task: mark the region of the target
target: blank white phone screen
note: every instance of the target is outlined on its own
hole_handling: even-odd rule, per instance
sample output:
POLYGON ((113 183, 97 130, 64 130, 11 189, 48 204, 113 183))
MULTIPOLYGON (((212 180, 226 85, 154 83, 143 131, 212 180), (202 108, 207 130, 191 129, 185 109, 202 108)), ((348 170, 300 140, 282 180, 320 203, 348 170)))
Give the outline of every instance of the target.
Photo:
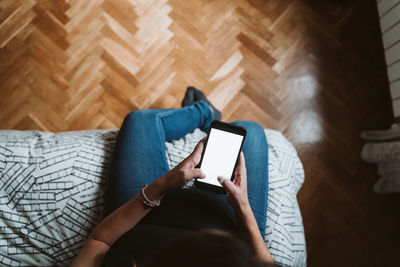
POLYGON ((218 176, 222 176, 226 178, 230 179, 235 166, 236 161, 241 145, 244 136, 212 128, 211 129, 208 139, 206 148, 201 165, 201 170, 205 173, 206 177, 205 179, 199 179, 199 181, 222 187, 221 186, 217 179, 218 176))

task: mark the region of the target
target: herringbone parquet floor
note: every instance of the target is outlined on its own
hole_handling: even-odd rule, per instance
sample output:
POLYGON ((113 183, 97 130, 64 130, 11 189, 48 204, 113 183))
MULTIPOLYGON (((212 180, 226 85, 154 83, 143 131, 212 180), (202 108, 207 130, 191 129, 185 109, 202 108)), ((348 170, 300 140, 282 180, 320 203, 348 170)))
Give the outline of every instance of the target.
POLYGON ((0 129, 38 129, 48 131, 60 131, 96 128, 118 128, 127 112, 138 109, 179 107, 186 87, 192 85, 202 89, 222 112, 226 121, 242 119, 254 120, 266 127, 280 130, 292 141, 298 150, 306 171, 306 181, 298 197, 304 219, 308 251, 309 266, 399 266, 398 241, 400 234, 399 196, 380 196, 372 193, 372 185, 377 178, 373 167, 362 163, 359 156, 362 143, 358 134, 363 129, 388 127, 392 120, 375 1, 336 0, 202 0, 0 0, 0 129))

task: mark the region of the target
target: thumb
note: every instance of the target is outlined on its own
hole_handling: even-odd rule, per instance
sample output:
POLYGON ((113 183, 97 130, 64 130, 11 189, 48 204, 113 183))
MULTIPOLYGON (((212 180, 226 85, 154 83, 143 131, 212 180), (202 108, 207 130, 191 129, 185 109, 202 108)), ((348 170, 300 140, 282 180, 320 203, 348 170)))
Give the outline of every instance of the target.
POLYGON ((205 174, 201 169, 197 168, 193 168, 191 171, 191 178, 205 178, 206 176, 205 174))
POLYGON ((220 176, 217 178, 220 184, 224 187, 227 192, 229 192, 229 193, 234 191, 235 189, 235 185, 227 178, 220 176))
POLYGON ((204 140, 206 139, 202 139, 196 146, 192 153, 187 157, 187 160, 193 164, 193 167, 198 165, 200 161, 202 152, 203 150, 204 144, 204 140))

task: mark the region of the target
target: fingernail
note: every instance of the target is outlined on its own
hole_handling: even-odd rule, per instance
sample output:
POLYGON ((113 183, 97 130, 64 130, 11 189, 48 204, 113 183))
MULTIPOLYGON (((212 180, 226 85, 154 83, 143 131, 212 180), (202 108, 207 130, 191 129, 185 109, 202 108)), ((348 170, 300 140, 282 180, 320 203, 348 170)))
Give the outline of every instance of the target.
POLYGON ((220 184, 222 185, 223 181, 227 178, 221 176, 220 175, 217 179, 220 184))
POLYGON ((206 176, 205 172, 201 170, 201 177, 203 178, 207 177, 206 176))

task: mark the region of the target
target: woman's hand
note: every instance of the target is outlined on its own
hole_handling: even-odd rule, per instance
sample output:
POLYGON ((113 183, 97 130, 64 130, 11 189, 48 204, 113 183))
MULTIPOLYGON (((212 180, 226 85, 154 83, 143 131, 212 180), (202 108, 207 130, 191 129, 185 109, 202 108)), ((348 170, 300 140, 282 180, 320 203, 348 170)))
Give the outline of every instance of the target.
POLYGON ((156 180, 146 188, 146 194, 149 199, 153 201, 161 200, 164 195, 170 190, 180 188, 184 186, 190 181, 195 178, 205 178, 205 173, 198 168, 194 168, 199 164, 204 145, 204 139, 202 139, 196 146, 194 150, 190 155, 174 168, 167 173, 156 180))
POLYGON ((178 165, 167 173, 166 176, 167 177, 166 182, 170 190, 171 189, 180 188, 184 186, 194 178, 205 178, 204 172, 198 168, 194 168, 199 164, 204 146, 204 139, 202 139, 196 146, 192 153, 178 165))
POLYGON ((247 175, 244 156, 243 152, 241 152, 239 160, 237 167, 235 171, 235 176, 233 182, 228 178, 218 177, 218 180, 225 189, 227 193, 227 199, 236 212, 244 209, 250 206, 248 201, 247 184, 247 175))

